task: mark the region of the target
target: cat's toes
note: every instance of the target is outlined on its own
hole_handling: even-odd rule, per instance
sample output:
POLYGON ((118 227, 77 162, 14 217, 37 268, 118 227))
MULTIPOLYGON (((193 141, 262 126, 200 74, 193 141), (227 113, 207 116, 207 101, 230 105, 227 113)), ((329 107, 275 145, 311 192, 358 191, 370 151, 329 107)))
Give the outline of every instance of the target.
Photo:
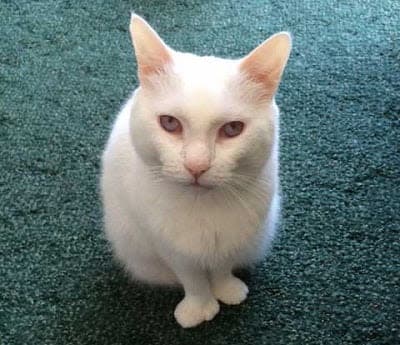
POLYGON ((215 298, 226 304, 233 305, 239 304, 245 300, 249 291, 247 285, 242 281, 238 278, 232 276, 227 279, 215 282, 212 287, 212 291, 215 298))
POLYGON ((206 301, 194 296, 188 296, 183 299, 177 306, 175 310, 174 315, 177 321, 182 327, 187 328, 196 326, 204 321, 208 321, 214 318, 214 317, 219 311, 219 305, 217 301, 213 297, 206 301))

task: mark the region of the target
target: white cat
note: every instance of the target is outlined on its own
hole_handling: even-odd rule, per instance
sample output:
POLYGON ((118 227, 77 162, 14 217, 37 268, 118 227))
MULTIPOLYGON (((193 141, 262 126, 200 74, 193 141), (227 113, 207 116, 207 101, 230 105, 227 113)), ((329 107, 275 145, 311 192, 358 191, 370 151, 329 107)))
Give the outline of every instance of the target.
POLYGON ((130 29, 137 59, 140 85, 118 115, 103 155, 101 184, 105 216, 105 230, 116 256, 135 279, 156 284, 182 284, 185 296, 175 309, 175 318, 182 327, 192 327, 206 320, 211 320, 219 311, 218 300, 227 304, 239 304, 247 297, 248 289, 244 282, 234 276, 231 270, 253 263, 261 258, 273 239, 279 210, 278 149, 279 114, 274 97, 291 49, 291 36, 285 32, 274 35, 241 60, 228 60, 210 56, 202 57, 172 50, 140 16, 132 15, 130 29))

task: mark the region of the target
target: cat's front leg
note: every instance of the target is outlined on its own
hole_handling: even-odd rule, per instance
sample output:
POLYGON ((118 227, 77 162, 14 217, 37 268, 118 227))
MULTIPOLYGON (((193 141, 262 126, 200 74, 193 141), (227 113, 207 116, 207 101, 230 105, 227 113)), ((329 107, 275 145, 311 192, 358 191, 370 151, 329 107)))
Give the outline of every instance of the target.
POLYGON ((184 288, 185 296, 177 306, 175 310, 174 315, 178 323, 184 328, 193 327, 205 321, 211 320, 219 311, 219 306, 218 302, 213 295, 210 288, 210 284, 206 272, 193 264, 186 262, 178 262, 174 260, 173 269, 184 288))
POLYGON ((236 277, 232 273, 232 268, 229 264, 225 266, 222 266, 215 269, 210 272, 210 276, 211 288, 214 297, 225 304, 234 305, 242 303, 246 298, 249 291, 247 285, 243 281, 236 277))

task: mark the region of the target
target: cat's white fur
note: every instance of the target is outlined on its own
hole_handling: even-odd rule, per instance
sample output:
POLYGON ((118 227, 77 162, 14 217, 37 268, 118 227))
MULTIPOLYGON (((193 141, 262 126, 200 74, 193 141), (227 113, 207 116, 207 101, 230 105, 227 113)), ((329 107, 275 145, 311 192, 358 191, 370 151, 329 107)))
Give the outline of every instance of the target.
POLYGON ((290 37, 286 32, 274 35, 243 59, 229 60, 212 57, 203 57, 172 51, 142 18, 132 15, 131 32, 137 58, 140 85, 118 115, 103 155, 101 185, 105 217, 105 230, 116 256, 135 279, 156 284, 181 284, 186 294, 175 310, 175 317, 182 327, 191 327, 214 317, 219 309, 218 300, 228 304, 239 304, 247 297, 248 289, 244 282, 233 276, 232 269, 248 265, 260 259, 273 239, 279 207, 278 182, 278 109, 273 98, 290 51, 290 37), (246 124, 243 133, 232 139, 218 138, 218 130, 224 123, 237 120, 246 124), (158 116, 163 114, 172 115, 181 121, 183 130, 180 135, 170 134, 160 127, 158 116), (210 168, 198 180, 202 186, 192 186, 193 178, 183 164, 207 164, 210 168))

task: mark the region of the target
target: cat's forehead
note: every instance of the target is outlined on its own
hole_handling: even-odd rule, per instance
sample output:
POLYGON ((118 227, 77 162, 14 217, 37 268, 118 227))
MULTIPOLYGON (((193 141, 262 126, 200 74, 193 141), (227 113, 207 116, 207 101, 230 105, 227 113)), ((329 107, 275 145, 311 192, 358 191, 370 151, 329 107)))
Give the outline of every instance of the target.
POLYGON ((179 53, 175 61, 176 63, 175 69, 179 82, 180 104, 189 113, 202 113, 202 117, 210 117, 210 120, 216 116, 224 112, 229 97, 231 85, 237 73, 237 65, 235 61, 231 60, 227 60, 210 56, 202 57, 190 54, 185 54, 179 53))
POLYGON ((232 77, 237 71, 237 61, 235 60, 224 59, 212 56, 199 56, 188 53, 175 52, 174 58, 175 64, 175 70, 183 80, 190 82, 203 83, 210 85, 212 82, 223 83, 232 77))

